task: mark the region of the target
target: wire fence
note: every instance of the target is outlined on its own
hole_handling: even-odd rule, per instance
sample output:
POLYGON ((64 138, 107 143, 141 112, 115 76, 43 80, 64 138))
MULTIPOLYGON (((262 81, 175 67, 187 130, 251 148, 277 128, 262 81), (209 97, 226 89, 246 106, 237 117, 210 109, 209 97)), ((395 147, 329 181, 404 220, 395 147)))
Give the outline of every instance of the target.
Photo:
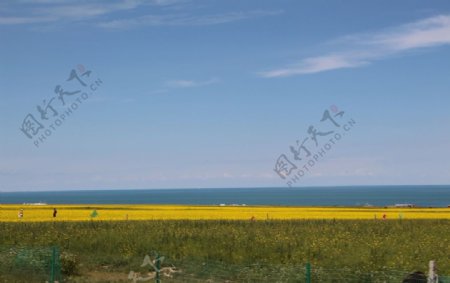
MULTIPOLYGON (((195 265, 185 265, 175 268, 173 264, 163 266, 160 281, 155 280, 154 282, 206 282, 210 283, 221 282, 233 283, 234 282, 281 282, 329 283, 403 283, 450 283, 450 277, 441 276, 434 281, 429 281, 427 273, 420 272, 393 270, 389 269, 372 271, 362 270, 351 268, 331 269, 318 266, 313 266, 308 263, 301 265, 271 264, 255 264, 243 266, 209 262, 195 265), (165 273, 164 268, 171 271, 165 273)), ((150 272, 142 275, 145 278, 155 272, 150 272)))
POLYGON ((61 264, 59 248, 57 247, 12 247, 6 248, 0 248, 0 280, 4 282, 50 282, 61 281, 61 264))
MULTIPOLYGON (((109 282, 113 277, 115 282, 154 282, 158 283, 165 282, 202 282, 213 283, 225 282, 229 283, 240 282, 251 282, 259 283, 270 282, 339 283, 446 283, 450 283, 450 276, 439 275, 434 281, 429 281, 430 272, 407 271, 387 269, 383 270, 364 270, 356 268, 328 268, 308 263, 302 264, 273 264, 267 263, 244 265, 208 261, 204 262, 195 260, 179 262, 171 262, 169 258, 159 262, 157 258, 152 260, 147 260, 148 265, 138 263, 129 273, 112 270, 108 276, 108 280, 99 278, 94 281, 86 274, 83 278, 84 282, 109 282)), ((14 247, 4 248, 0 247, 0 282, 78 282, 67 276, 63 278, 64 261, 58 247, 14 247)), ((427 270, 426 265, 422 270, 427 270)))

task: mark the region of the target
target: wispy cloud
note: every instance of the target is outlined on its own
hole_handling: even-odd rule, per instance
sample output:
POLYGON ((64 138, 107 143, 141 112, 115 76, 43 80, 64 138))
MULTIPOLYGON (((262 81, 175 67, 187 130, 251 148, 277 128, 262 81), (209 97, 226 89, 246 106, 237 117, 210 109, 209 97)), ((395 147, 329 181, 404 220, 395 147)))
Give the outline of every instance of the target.
POLYGON ((165 15, 149 15, 128 19, 115 20, 102 22, 98 24, 99 27, 111 29, 124 29, 142 26, 195 26, 214 25, 228 23, 248 19, 269 16, 278 15, 283 12, 279 10, 275 11, 267 11, 255 10, 257 11, 236 12, 232 12, 220 14, 204 15, 173 14, 165 15))
POLYGON ((345 42, 346 46, 338 52, 330 52, 326 54, 312 57, 305 58, 299 62, 285 67, 271 70, 259 73, 262 77, 271 78, 306 74, 310 74, 339 69, 359 67, 387 57, 400 54, 414 49, 444 45, 450 44, 450 15, 440 15, 375 33, 347 36, 341 39, 337 42, 345 42))
POLYGON ((224 24, 243 20, 281 14, 282 11, 272 11, 256 10, 221 13, 217 14, 207 13, 203 14, 197 9, 183 9, 190 0, 112 0, 108 1, 100 0, 22 0, 14 1, 10 0, 2 4, 7 8, 0 13, 0 25, 9 25, 73 23, 78 21, 105 29, 125 29, 143 26, 198 26, 224 24))
POLYGON ((164 7, 184 2, 187 0, 114 0, 108 1, 94 0, 90 1, 84 0, 20 0, 18 1, 9 1, 6 3, 7 11, 15 16, 0 15, 0 25, 10 25, 27 24, 51 22, 60 22, 58 21, 70 22, 88 19, 94 19, 98 17, 108 15, 116 12, 136 9, 142 6, 153 6, 164 7), (18 17, 16 14, 22 14, 18 17))
POLYGON ((94 17, 112 13, 117 11, 130 10, 137 8, 141 4, 137 1, 124 1, 122 2, 98 3, 75 3, 67 5, 56 5, 49 7, 45 7, 36 9, 35 11, 40 14, 45 14, 53 17, 59 19, 80 19, 94 17))
POLYGON ((56 18, 47 16, 48 17, 1 17, 0 15, 0 25, 10 25, 29 24, 38 23, 51 22, 56 20, 54 19, 56 18))
POLYGON ((181 79, 169 80, 165 81, 162 87, 162 88, 157 89, 150 92, 152 94, 157 94, 166 93, 172 90, 176 89, 180 89, 193 88, 206 86, 214 84, 221 82, 222 81, 218 78, 214 77, 213 78, 206 80, 193 80, 181 79))
POLYGON ((220 82, 220 80, 216 78, 214 78, 207 80, 203 81, 185 80, 172 80, 168 81, 165 83, 166 87, 175 88, 188 88, 204 86, 214 84, 220 82))

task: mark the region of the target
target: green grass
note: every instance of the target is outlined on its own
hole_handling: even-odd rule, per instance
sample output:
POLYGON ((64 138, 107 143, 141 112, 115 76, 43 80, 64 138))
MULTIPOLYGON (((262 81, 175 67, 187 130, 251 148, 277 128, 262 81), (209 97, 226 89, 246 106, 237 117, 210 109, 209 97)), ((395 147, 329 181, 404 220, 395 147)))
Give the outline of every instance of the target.
POLYGON ((171 263, 188 273, 203 278, 216 276, 236 279, 243 270, 248 274, 261 275, 268 271, 280 273, 280 268, 301 273, 299 269, 310 261, 316 273, 332 270, 337 273, 348 272, 366 274, 376 271, 397 272, 427 271, 428 260, 436 260, 440 271, 450 274, 450 220, 361 221, 326 221, 146 221, 112 222, 0 223, 0 246, 4 250, 10 247, 27 246, 25 247, 59 246, 63 253, 76 259, 82 274, 95 270, 127 273, 141 264, 144 256, 154 250, 166 256, 166 264, 171 263))

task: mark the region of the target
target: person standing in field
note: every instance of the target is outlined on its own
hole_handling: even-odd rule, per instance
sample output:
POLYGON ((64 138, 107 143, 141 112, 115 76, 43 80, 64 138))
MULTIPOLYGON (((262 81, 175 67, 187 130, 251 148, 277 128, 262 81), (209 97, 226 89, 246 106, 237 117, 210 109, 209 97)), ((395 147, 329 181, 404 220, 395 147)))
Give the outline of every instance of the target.
POLYGON ((55 207, 53 210, 53 218, 56 218, 57 214, 57 210, 55 207))
POLYGON ((24 214, 23 209, 20 209, 18 213, 18 218, 21 219, 22 219, 24 214))

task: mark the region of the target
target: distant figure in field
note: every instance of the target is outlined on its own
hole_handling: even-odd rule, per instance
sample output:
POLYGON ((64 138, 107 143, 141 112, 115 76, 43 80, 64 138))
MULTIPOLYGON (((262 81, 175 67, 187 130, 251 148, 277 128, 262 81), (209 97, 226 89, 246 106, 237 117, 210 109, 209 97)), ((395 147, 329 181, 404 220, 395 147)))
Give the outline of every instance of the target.
POLYGON ((425 283, 427 282, 427 278, 423 272, 417 271, 415 272, 410 274, 401 282, 404 283, 425 283))
POLYGON ((383 219, 384 221, 387 217, 387 215, 385 214, 383 214, 383 219))
POLYGON ((253 221, 251 222, 255 221, 256 218, 254 217, 256 216, 252 216, 250 220, 251 221, 253 221))
POLYGON ((55 207, 53 210, 53 218, 56 218, 57 214, 57 210, 55 207))
POLYGON ((23 218, 24 214, 24 213, 23 209, 20 209, 18 213, 18 218, 21 219, 23 218))

